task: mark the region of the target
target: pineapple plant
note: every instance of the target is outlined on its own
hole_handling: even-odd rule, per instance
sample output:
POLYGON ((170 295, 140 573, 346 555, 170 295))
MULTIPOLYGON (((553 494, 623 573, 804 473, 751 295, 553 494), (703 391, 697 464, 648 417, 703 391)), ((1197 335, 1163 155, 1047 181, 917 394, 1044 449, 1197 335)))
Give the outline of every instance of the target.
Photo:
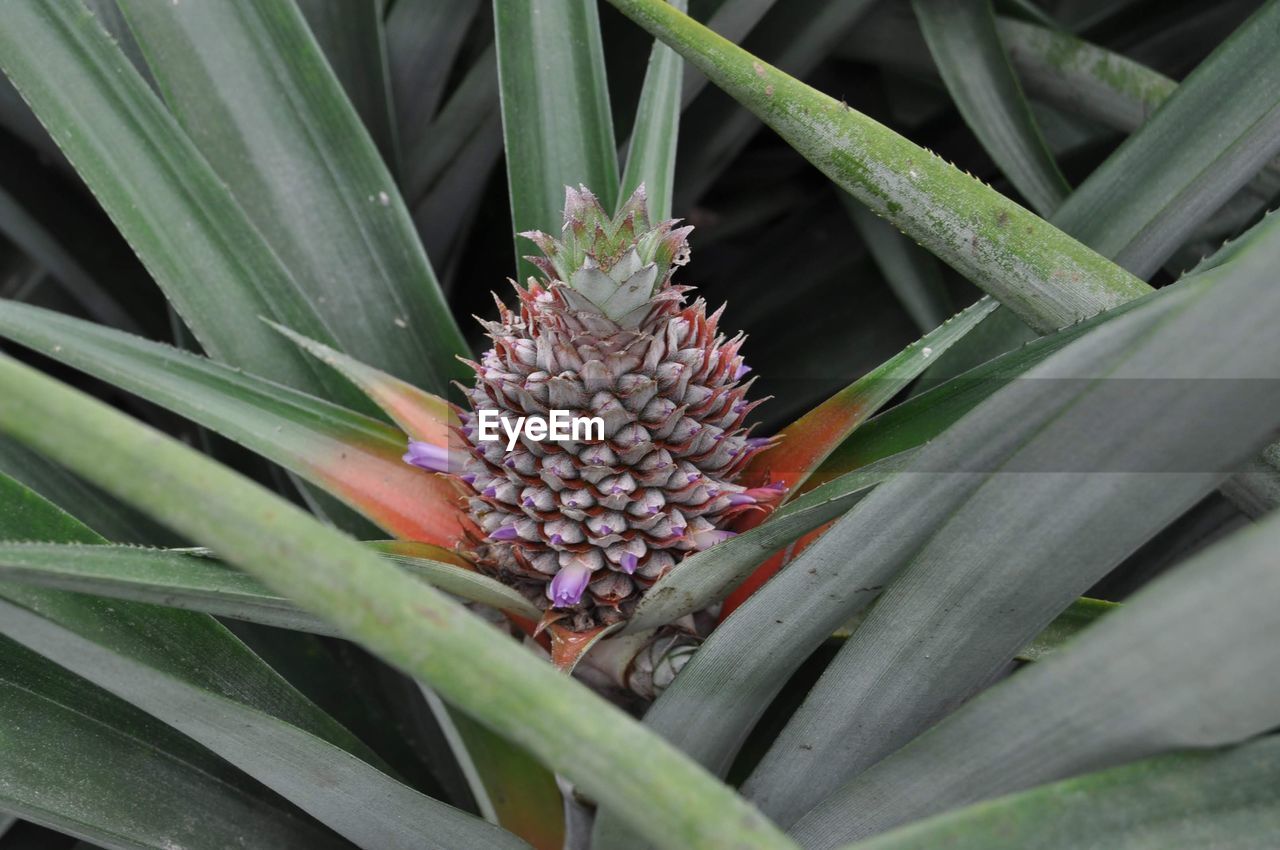
POLYGON ((1280 545, 1280 299, 1275 288, 1280 2, 1164 9, 1149 3, 754 0, 233 0, 32 0, 7 7, 0 49, 0 848, 867 848, 1270 847, 1280 821, 1280 652, 1275 553, 1280 545))

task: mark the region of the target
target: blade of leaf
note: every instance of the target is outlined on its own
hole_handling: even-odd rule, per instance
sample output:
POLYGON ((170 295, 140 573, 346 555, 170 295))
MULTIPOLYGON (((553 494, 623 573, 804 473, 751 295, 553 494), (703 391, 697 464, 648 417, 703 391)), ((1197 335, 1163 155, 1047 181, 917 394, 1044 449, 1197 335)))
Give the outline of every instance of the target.
POLYGON ((27 820, 106 846, 169 850, 178 846, 195 850, 217 850, 237 844, 246 834, 273 847, 336 850, 350 845, 198 745, 135 708, 5 638, 0 638, 0 748, 6 755, 0 762, 0 807, 27 820))
POLYGON ((440 115, 421 136, 415 146, 407 149, 404 184, 406 198, 413 204, 420 202, 424 195, 448 177, 463 151, 478 143, 477 134, 500 110, 495 47, 491 46, 477 58, 443 108, 440 115))
POLYGON ((945 288, 940 269, 935 259, 904 236, 891 225, 843 191, 840 196, 862 241, 870 252, 888 284, 922 332, 926 333, 942 324, 953 312, 950 297, 945 288))
POLYGON ((862 423, 890 401, 928 366, 932 358, 940 355, 972 329, 998 306, 991 298, 985 298, 952 317, 881 365, 862 376, 833 396, 779 432, 780 443, 756 455, 742 475, 746 480, 760 485, 768 481, 782 481, 791 493, 802 492, 802 487, 814 470, 862 423))
POLYGON ((1274 34, 1280 23, 1280 3, 1268 2, 1181 83, 1167 102, 1094 173, 1053 217, 1056 224, 1144 278, 1157 268, 1204 217, 1218 208, 1280 151, 1280 53, 1274 49, 1274 34))
MULTIPOLYGON (((523 846, 480 820, 417 793, 374 766, 378 757, 289 685, 211 617, 175 609, 0 583, 0 632, 195 739, 354 842, 383 847, 456 847, 476 840, 513 848, 523 846)), ((42 536, 70 542, 101 543, 102 539, 81 523, 6 477, 0 476, 0 495, 6 505, 19 503, 19 511, 0 514, 0 536, 42 536)))
MULTIPOLYGON (((733 42, 740 44, 778 0, 725 0, 714 11, 706 21, 707 27, 733 42)), ((705 87, 709 81, 704 75, 695 71, 684 75, 681 100, 682 108, 687 107, 705 87)), ((689 11, 686 7, 683 11, 689 11)))
POLYGON ((638 604, 623 633, 630 634, 658 627, 705 608, 727 596, 756 570, 763 558, 795 541, 808 532, 843 514, 871 489, 905 467, 911 454, 886 458, 815 488, 778 509, 765 522, 711 548, 688 557, 650 588, 638 604))
POLYGON ((564 802, 554 775, 528 754, 461 712, 451 709, 428 687, 422 686, 422 692, 449 742, 485 817, 526 840, 537 850, 561 850, 565 844, 564 802))
POLYGON ((1120 610, 1098 622, 1067 647, 984 693, 920 738, 841 789, 798 823, 795 831, 807 847, 833 847, 907 821, 1016 790, 1172 750, 1213 747, 1238 742, 1273 728, 1280 720, 1280 613, 1270 601, 1280 589, 1280 574, 1274 567, 1276 546, 1280 546, 1280 517, 1273 517, 1210 548, 1142 590, 1120 610))
MULTIPOLYGON (((428 130, 443 96, 446 84, 466 34, 480 6, 480 0, 455 0, 449 3, 440 3, 435 0, 396 0, 386 16, 386 41, 395 108, 407 169, 413 168, 415 153, 431 135, 428 130)), ((413 198, 413 192, 406 192, 406 197, 413 198)))
POLYGON ((331 333, 312 305, 301 297, 294 280, 190 140, 90 12, 77 2, 15 5, 0 35, 0 65, 52 135, 209 355, 234 365, 250 367, 272 379, 356 406, 368 404, 351 388, 327 373, 256 320, 264 314, 318 339, 332 341, 331 333))
POLYGON ((111 408, 11 360, 0 357, 0 381, 8 390, 0 399, 0 428, 55 458, 199 542, 216 546, 229 560, 289 595, 423 682, 494 731, 519 744, 603 804, 625 811, 631 825, 662 845, 692 848, 795 848, 732 791, 621 711, 547 665, 435 590, 381 563, 351 538, 321 524, 296 507, 185 446, 129 419, 111 408))
POLYGON ((392 109, 386 38, 379 0, 358 0, 335 3, 324 0, 298 0, 298 6, 331 68, 390 170, 398 171, 398 137, 392 109))
POLYGON ((851 845, 859 850, 928 850, 944 846, 951 850, 1014 850, 1034 846, 1076 850, 1098 847, 1127 848, 1257 847, 1261 837, 1280 833, 1280 751, 1280 740, 1272 736, 1234 748, 1206 754, 1182 754, 1145 760, 1015 794, 898 829, 872 840, 851 845))
POLYGON ((1049 151, 1026 102, 998 35, 991 0, 914 0, 912 4, 929 49, 946 86, 965 121, 1003 173, 1037 212, 1047 216, 1054 211, 1070 193, 1070 188, 1049 151))
MULTIPOLYGON (((737 41, 736 32, 744 27, 751 32, 750 44, 757 54, 769 57, 773 64, 797 78, 804 78, 851 32, 874 4, 868 0, 792 0, 772 4, 767 17, 751 20, 758 12, 752 10, 721 32, 728 41, 737 41)), ((689 207, 698 201, 716 179, 747 145, 759 127, 759 117, 735 103, 712 103, 705 109, 692 110, 686 118, 686 129, 681 155, 681 178, 676 203, 679 208, 689 207)), ((705 84, 709 75, 691 70, 699 66, 691 61, 689 75, 705 84)), ((727 3, 721 9, 726 15, 736 11, 727 3)), ((713 17, 708 26, 720 23, 713 17)))
POLYGON ((841 649, 743 788, 778 824, 789 825, 836 788, 913 739, 975 693, 1055 616, 1132 552, 1218 486, 1234 468, 1266 443, 1280 425, 1280 387, 1272 365, 1280 361, 1280 341, 1269 324, 1280 319, 1280 298, 1269 281, 1275 255, 1258 254, 1226 273, 1182 284, 1192 292, 1154 325, 1142 324, 1163 294, 1151 295, 1148 306, 1106 323, 994 395, 920 454, 921 470, 939 474, 917 477, 897 497, 901 512, 926 528, 895 563, 864 564, 858 571, 892 569, 897 575, 850 641, 841 649), (947 490, 956 494, 943 510, 919 514, 911 506, 947 490), (1116 438, 1141 433, 1141 442, 1116 438), (803 775, 804 789, 788 785, 803 775), (923 466, 932 449, 942 453, 923 466))
MULTIPOLYGON (((449 380, 465 376, 465 367, 454 358, 470 352, 447 306, 393 179, 293 4, 159 4, 143 0, 120 1, 172 112, 298 283, 301 293, 322 317, 339 349, 427 390, 446 393, 449 380)), ((281 323, 322 341, 329 341, 285 320, 281 323)))
MULTIPOLYGON (((676 149, 679 133, 680 103, 683 73, 683 59, 667 46, 655 40, 642 88, 621 183, 620 200, 626 200, 641 184, 647 188, 650 221, 660 221, 670 218, 674 185, 676 149)), ((683 12, 687 10, 687 0, 669 0, 672 6, 683 12)))
POLYGON ((156 545, 179 545, 180 540, 167 529, 104 492, 10 438, 0 436, 0 471, 54 503, 60 505, 109 539, 120 542, 156 545))
POLYGON ((676 50, 756 114, 832 180, 1040 330, 1048 331, 1070 324, 1150 291, 1145 284, 1036 216, 880 124, 771 67, 657 0, 610 0, 619 9, 676 50))
POLYGON ((297 345, 329 366, 337 370, 356 385, 411 438, 444 447, 449 445, 449 429, 459 424, 447 401, 316 341, 276 324, 270 324, 297 345))
POLYGON ((455 491, 445 479, 408 466, 401 459, 405 444, 403 436, 390 426, 297 391, 163 345, 35 307, 0 300, 0 334, 170 409, 230 438, 294 472, 342 500, 392 534, 452 548, 462 531, 455 491))
MULTIPOLYGON (((1144 402, 1165 390, 1186 388, 1179 381, 1103 381, 1086 403, 1069 405, 1090 382, 1028 379, 1006 388, 916 455, 908 468, 858 503, 821 539, 721 623, 645 716, 646 721, 714 771, 723 771, 760 712, 798 664, 836 628, 864 606, 925 546, 941 523, 968 500, 1041 424, 1055 437, 1075 426, 1075 437, 1061 442, 1077 452, 1052 460, 1055 444, 1045 435, 1030 443, 1048 454, 1019 454, 1022 460, 1041 457, 1040 474, 1009 476, 1018 482, 1079 480, 1081 494, 1094 492, 1112 477, 1123 487, 1154 489, 1154 511, 1168 513, 1170 503, 1191 502, 1221 481, 1222 473, 1185 471, 1167 475, 1172 487, 1167 495, 1153 482, 1163 476, 1118 472, 1113 475, 1051 474, 1054 470, 1161 468, 1161 464, 1181 459, 1190 470, 1219 470, 1275 427, 1276 382, 1207 380, 1166 408, 1169 416, 1201 403, 1218 412, 1199 418, 1191 434, 1215 424, 1243 430, 1193 445, 1180 458, 1142 455, 1143 449, 1174 438, 1188 422, 1181 418, 1156 417, 1166 425, 1150 432, 1155 441, 1130 444, 1090 437, 1115 424, 1118 433, 1130 433, 1131 415, 1151 416, 1146 403, 1131 405, 1125 390, 1142 385, 1144 402), (1254 406, 1247 415, 1234 405, 1254 406), (1109 408, 1098 417, 1098 403, 1109 408)), ((1267 318, 1280 304, 1256 268, 1231 280, 1197 279, 1152 295, 1118 318, 1098 325, 1027 375, 1078 377, 1115 365, 1117 378, 1146 366, 1156 376, 1204 374, 1207 363, 1235 374, 1252 360, 1238 347, 1234 329, 1261 345, 1258 363, 1275 362, 1270 351, 1280 340, 1268 339, 1267 318), (1234 328, 1214 345, 1177 345, 1196 336, 1196 320, 1234 328), (1179 348, 1172 360, 1153 364, 1153 352, 1179 348)), ((1048 618, 1033 613, 1020 621, 1004 607, 1000 618, 1036 627, 1020 635, 1015 629, 967 632, 970 640, 1017 638, 1005 661, 1078 594, 1082 587, 1060 603, 1048 602, 1048 618)), ((1052 596, 1076 574, 1063 568, 1044 592, 1052 596)), ((1065 501, 1063 522, 1081 513, 1076 502, 1065 501)), ((1090 538, 1090 551, 1105 548, 1110 541, 1090 538)), ((985 530, 1003 535, 1023 524, 985 530)), ((821 776, 805 776, 805 788, 822 780, 821 776)), ((1111 560, 1115 553, 1103 551, 1100 560, 1111 560)), ((1023 492, 1006 484, 1011 495, 1023 492)))
MULTIPOLYGON (((337 635, 331 625, 297 609, 291 601, 269 590, 258 579, 225 566, 203 550, 171 550, 109 545, 73 546, 54 544, 0 542, 0 575, 16 582, 173 607, 322 635, 337 635)), ((374 548, 409 573, 446 592, 536 621, 542 613, 515 590, 464 567, 416 555, 406 545, 377 543, 374 548)))
MULTIPOLYGON (((537 229, 555 235, 561 231, 565 186, 587 185, 607 210, 616 207, 619 181, 616 148, 606 80, 597 9, 595 0, 494 0, 494 16, 509 191, 516 233, 537 229)), ((535 273, 533 266, 521 258, 524 247, 516 243, 518 281, 535 273)))

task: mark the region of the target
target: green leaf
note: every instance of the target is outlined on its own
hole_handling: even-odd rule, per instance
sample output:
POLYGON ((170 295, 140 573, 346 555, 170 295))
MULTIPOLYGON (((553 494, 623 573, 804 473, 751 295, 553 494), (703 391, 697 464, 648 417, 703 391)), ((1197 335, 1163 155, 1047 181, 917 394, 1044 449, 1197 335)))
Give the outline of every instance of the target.
MULTIPOLYGON (((793 0, 779 4, 774 1, 771 15, 763 17, 770 9, 761 9, 758 4, 725 2, 706 26, 735 43, 751 32, 750 46, 757 54, 768 58, 775 66, 799 79, 804 78, 852 31, 874 4, 869 0, 793 0)), ((681 155, 681 180, 676 204, 682 208, 693 205, 746 146, 758 130, 759 118, 736 103, 713 103, 688 113, 681 155)), ((709 77, 696 72, 697 62, 691 62, 687 73, 700 90, 709 77)))
POLYGON ((869 500, 847 528, 905 523, 885 548, 865 539, 848 561, 848 578, 864 585, 891 583, 849 642, 842 648, 744 786, 744 792, 781 825, 789 825, 834 789, 911 740, 983 687, 1036 633, 1132 552, 1215 489, 1233 468, 1263 446, 1280 425, 1280 383, 1273 379, 1280 343, 1270 323, 1280 321, 1280 299, 1270 281, 1267 254, 1257 254, 1228 273, 1193 281, 1151 296, 1145 305, 1096 329, 995 394, 917 456, 917 463, 869 500), (1115 435, 1141 435, 1141 440, 1121 440, 1115 435))
POLYGON ((207 850, 236 846, 247 836, 272 847, 305 850, 351 846, 213 754, 139 710, 5 638, 0 638, 0 752, 0 809, 87 841, 112 847, 207 850))
POLYGON ((379 0, 346 0, 336 3, 331 0, 298 0, 298 6, 319 46, 364 126, 375 143, 389 169, 398 170, 398 139, 392 108, 385 33, 379 0))
MULTIPOLYGON (((481 4, 479 0, 454 0, 448 4, 432 0, 395 0, 386 16, 387 53, 398 127, 401 137, 406 169, 413 168, 415 153, 428 145, 433 133, 428 129, 435 117, 463 42, 481 4)), ((406 198, 413 199, 413 193, 406 191, 406 198)))
POLYGON ((628 634, 659 627, 722 600, 751 575, 769 555, 787 546, 807 533, 844 513, 873 487, 888 479, 908 463, 909 454, 884 459, 815 488, 775 511, 765 522, 711 548, 688 557, 650 588, 638 604, 623 633, 628 634))
MULTIPOLYGON (((122 0, 121 4, 171 110, 293 277, 300 293, 320 316, 341 350, 423 388, 443 394, 449 380, 465 376, 465 366, 454 357, 470 353, 448 309, 394 181, 293 4, 155 3, 145 0, 122 0)), ((285 325, 327 342, 286 320, 285 325)))
POLYGON ((1043 140, 998 36, 991 0, 913 0, 913 7, 932 56, 963 118, 1002 172, 1037 212, 1047 216, 1061 204, 1071 190, 1043 140))
POLYGON ((406 198, 415 204, 440 183, 449 179, 452 168, 458 167, 459 156, 476 144, 481 129, 499 113, 499 104, 495 49, 491 46, 477 58, 445 105, 439 116, 421 136, 416 146, 407 149, 404 184, 406 198))
POLYGON ((1280 541, 1280 517, 1273 517, 1210 548, 1143 589, 1120 610, 1104 618, 1068 646, 974 699, 933 729, 847 785, 808 814, 794 831, 806 847, 833 847, 915 819, 1024 788, 1169 751, 1220 746, 1245 740, 1275 727, 1280 718, 1280 611, 1272 602, 1280 587, 1274 556, 1280 541))
POLYGON ((99 489, 10 438, 0 436, 0 471, 57 505, 62 506, 109 539, 125 543, 160 545, 177 545, 181 542, 169 530, 99 489))
MULTIPOLYGON (((350 537, 321 524, 301 510, 185 446, 135 422, 111 408, 11 360, 0 357, 0 381, 8 390, 0 399, 0 427, 201 543, 215 547, 231 562, 251 572, 424 683, 489 728, 520 745, 593 798, 624 813, 631 825, 660 845, 687 848, 795 848, 749 805, 671 746, 577 682, 567 678, 439 592, 384 564, 350 537)), ((82 641, 78 658, 94 663, 82 641)))
POLYGON ((1261 848, 1280 828, 1280 739, 1272 736, 1231 749, 1204 754, 1183 754, 1145 760, 1049 785, 966 808, 892 831, 875 839, 850 846, 862 850, 1022 850, 1029 847, 1052 847, 1058 850, 1089 850, 1100 847, 1134 850, 1169 850, 1173 848, 1261 848))
MULTIPOLYGON (((592 0, 494 0, 494 16, 508 180, 515 232, 538 230, 555 235, 561 231, 565 186, 587 185, 607 210, 618 205, 618 167, 596 3, 592 0)), ((536 273, 532 265, 520 258, 524 248, 516 242, 518 281, 536 273)))
MULTIPOLYGON (((223 757, 349 839, 382 847, 457 847, 471 841, 499 841, 503 834, 477 819, 424 796, 402 784, 374 765, 377 756, 290 686, 210 616, 173 609, 0 582, 0 632, 154 716, 223 757), (358 807, 346 803, 354 797, 363 801, 358 807)), ((5 477, 0 477, 0 497, 6 506, 17 503, 20 510, 0 515, 0 536, 44 537, 59 541, 101 543, 100 537, 71 517, 5 477)), ((499 846, 520 847, 519 841, 499 846)))
MULTIPOLYGON (((659 41, 655 41, 641 91, 619 194, 620 199, 628 198, 643 184, 647 191, 649 216, 651 221, 660 221, 670 218, 674 188, 675 164, 681 106, 683 62, 679 55, 659 41)), ((670 0, 672 6, 683 12, 687 10, 687 0, 670 0)))
MULTIPOLYGON (((15 582, 167 606, 323 635, 337 635, 331 625, 297 609, 289 599, 274 593, 252 576, 227 567, 203 550, 172 550, 108 545, 74 546, 45 543, 21 543, 0 541, 0 575, 15 582)), ((536 621, 542 613, 518 592, 494 580, 457 565, 390 550, 386 556, 408 572, 453 595, 492 606, 536 621)))
MULTIPOLYGON (((985 562, 993 582, 1026 563, 1058 557, 1058 570, 1027 570, 1009 585, 1022 602, 974 610, 967 595, 952 596, 957 616, 965 611, 964 642, 944 649, 922 648, 932 658, 899 658, 905 667, 929 666, 927 683, 937 681, 952 701, 962 680, 969 683, 1000 654, 1005 662, 1085 588, 1090 572, 1107 568, 1151 531, 1140 514, 1169 517, 1214 488, 1232 461, 1242 459, 1280 419, 1274 381, 1207 379, 1267 374, 1254 364, 1275 362, 1280 341, 1267 328, 1280 304, 1256 265, 1248 273, 1219 281, 1205 277, 1155 294, 1124 315, 1097 326, 978 408, 915 456, 907 469, 857 504, 829 532, 721 624, 645 717, 650 724, 715 771, 723 770, 754 721, 800 660, 854 613, 866 606, 903 566, 919 555, 921 567, 937 568, 936 546, 920 554, 937 532, 965 546, 945 558, 958 566, 937 588, 973 577, 974 564, 985 562), (1001 503, 997 523, 951 515, 964 506, 993 510, 1001 503), (1059 543, 1088 520, 1090 529, 1065 550, 1059 543), (1020 546, 1018 535, 1041 542, 1033 561, 1020 546), (1190 393, 1183 382, 1159 377, 1203 375, 1190 393), (1144 433, 1143 442, 1108 439, 1110 433, 1144 433), (1037 471, 1043 474, 996 475, 1000 469, 1037 471), (977 644, 992 651, 966 655, 963 648, 977 644), (1002 626, 974 631, 973 623, 990 621, 1002 626), (1170 469, 1165 476, 1132 471, 1143 469, 1170 469), (1175 443, 1185 452, 1165 453, 1175 443)), ((845 750, 844 761, 824 763, 804 778, 802 794, 831 781, 823 774, 853 757, 845 750)), ((906 730, 940 704, 923 699, 894 721, 906 730)), ((868 623, 900 609, 892 599, 918 585, 912 580, 868 614, 868 623)), ((975 597, 983 599, 992 586, 973 579, 975 597)), ((899 733, 879 726, 876 744, 899 733)), ((938 634, 956 635, 949 619, 938 625, 938 634)), ((846 717, 873 719, 870 705, 846 717)), ((933 626, 921 626, 920 641, 929 640, 933 626)), ((859 629, 862 644, 878 631, 859 629)), ((890 676, 875 694, 901 679, 890 676)), ((815 743, 815 756, 833 752, 815 743)), ((885 705, 898 695, 885 690, 885 705)))
POLYGON ((0 66, 23 95, 205 349, 213 357, 235 365, 248 366, 273 379, 353 404, 365 404, 358 393, 312 363, 257 319, 265 315, 316 338, 333 341, 315 306, 300 296, 296 282, 209 165, 92 14, 77 1, 52 4, 22 4, 11 9, 0 35, 0 66))
POLYGON ((610 0, 625 14, 673 47, 768 124, 832 180, 1040 330, 1052 330, 1090 316, 1150 291, 1145 284, 1036 216, 880 124, 769 66, 657 0, 610 0))
MULTIPOLYGON (((775 4, 778 0, 725 0, 720 2, 706 21, 707 27, 732 42, 741 43, 775 4)), ((687 107, 705 87, 708 81, 705 75, 695 72, 684 75, 682 98, 682 107, 687 107)), ((692 14, 687 8, 681 10, 692 14)))
POLYGON ((466 778, 471 791, 484 817, 527 840, 537 850, 560 850, 565 844, 565 802, 553 774, 525 751, 491 731, 465 714, 449 707, 429 688, 422 686, 422 692, 466 778))
POLYGON ((1280 151, 1280 51, 1275 50, 1275 33, 1280 24, 1280 3, 1268 2, 1183 81, 1158 111, 1088 178, 1054 216, 1055 224, 1142 277, 1149 276, 1209 214, 1215 211, 1280 151))
POLYGON ((954 312, 943 280, 940 267, 935 259, 883 219, 877 216, 846 193, 841 192, 840 196, 863 243, 871 254, 889 286, 922 332, 926 332, 939 326, 954 312))
POLYGON ((214 430, 294 472, 345 502, 387 531, 398 536, 452 547, 461 530, 455 492, 445 480, 409 466, 401 460, 406 438, 393 427, 325 401, 183 351, 32 306, 0 300, 0 334, 136 394, 214 430))

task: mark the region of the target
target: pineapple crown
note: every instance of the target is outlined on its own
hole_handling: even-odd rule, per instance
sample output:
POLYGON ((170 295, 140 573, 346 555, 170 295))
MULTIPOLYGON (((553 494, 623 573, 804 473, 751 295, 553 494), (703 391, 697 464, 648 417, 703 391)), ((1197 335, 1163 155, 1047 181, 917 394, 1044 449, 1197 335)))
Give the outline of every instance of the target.
POLYGON ((549 286, 560 283, 568 286, 591 302, 602 315, 625 327, 635 327, 648 312, 650 299, 668 286, 675 269, 687 263, 689 258, 687 238, 693 227, 675 227, 679 220, 668 220, 650 227, 645 188, 642 183, 612 219, 604 210, 595 195, 583 186, 567 187, 561 238, 556 239, 538 230, 519 234, 533 241, 543 253, 542 257, 525 257, 545 274, 549 286))

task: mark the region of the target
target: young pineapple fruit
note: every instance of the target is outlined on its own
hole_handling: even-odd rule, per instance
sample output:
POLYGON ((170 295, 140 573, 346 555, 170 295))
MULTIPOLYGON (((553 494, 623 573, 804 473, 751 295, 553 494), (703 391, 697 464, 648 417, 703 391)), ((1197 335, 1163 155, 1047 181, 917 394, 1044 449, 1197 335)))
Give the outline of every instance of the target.
POLYGON ((736 513, 771 504, 781 494, 773 488, 746 489, 733 483, 743 466, 769 441, 750 437, 743 420, 757 403, 748 402, 741 334, 727 340, 716 331, 722 309, 708 316, 703 299, 686 303, 687 287, 672 284, 672 273, 689 260, 688 228, 669 220, 651 227, 642 186, 612 220, 587 189, 567 189, 563 231, 559 239, 537 231, 525 234, 545 256, 530 259, 545 276, 517 289, 519 309, 512 312, 499 300, 499 321, 484 323, 494 346, 475 364, 476 384, 465 391, 473 410, 461 414, 460 436, 468 452, 461 478, 470 489, 469 512, 479 529, 473 556, 480 569, 521 590, 563 626, 580 631, 626 619, 645 590, 687 556, 732 535, 726 528, 736 513), (490 410, 514 423, 519 416, 547 417, 553 409, 603 420, 603 439, 553 442, 522 439, 508 452, 507 440, 478 440, 479 413, 490 410))

